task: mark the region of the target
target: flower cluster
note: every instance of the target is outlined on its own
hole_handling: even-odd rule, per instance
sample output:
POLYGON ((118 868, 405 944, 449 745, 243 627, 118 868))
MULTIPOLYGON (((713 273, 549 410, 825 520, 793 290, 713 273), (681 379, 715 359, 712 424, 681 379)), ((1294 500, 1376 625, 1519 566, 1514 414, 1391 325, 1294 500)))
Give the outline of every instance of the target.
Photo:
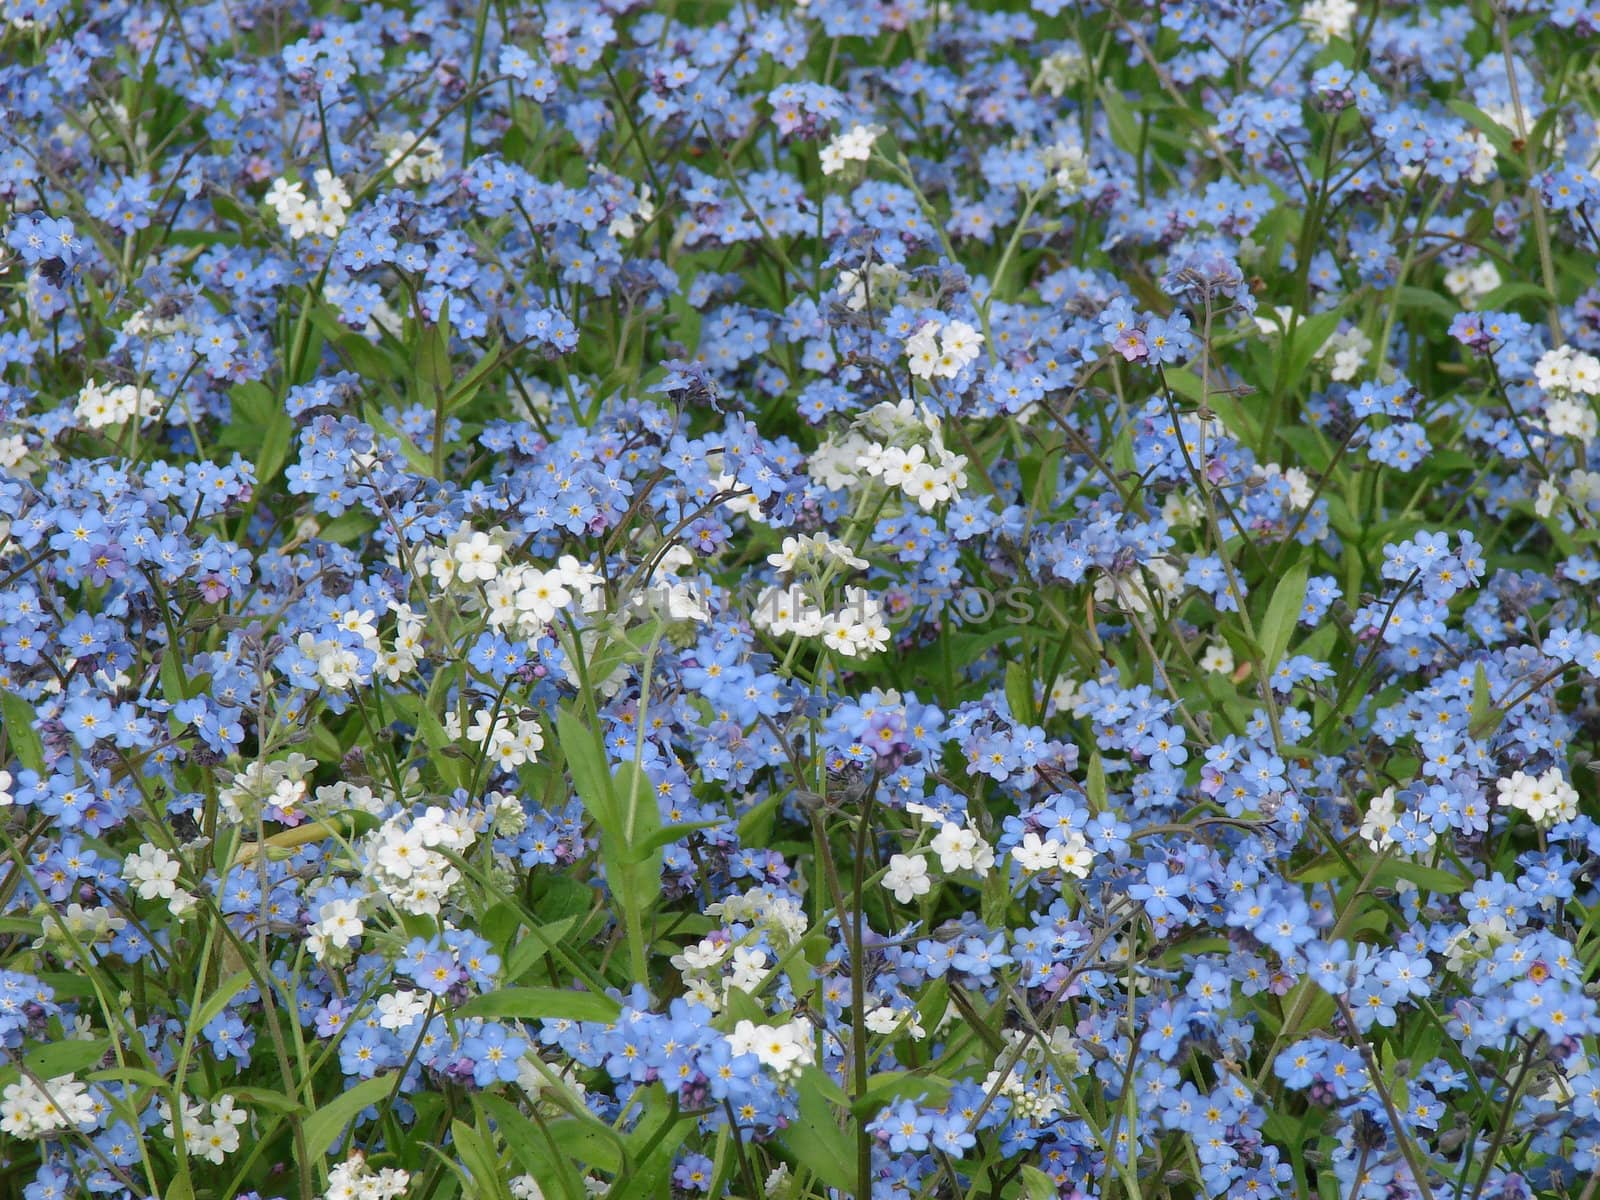
POLYGON ((485 1197, 1329 1197, 1345 1200, 1588 1200, 1600 1163, 1600 809, 1600 153, 1594 11, 1572 4, 1104 3, 862 0, 225 5, 17 0, 0 31, 0 977, 0 1179, 24 1200, 384 1200, 485 1197))

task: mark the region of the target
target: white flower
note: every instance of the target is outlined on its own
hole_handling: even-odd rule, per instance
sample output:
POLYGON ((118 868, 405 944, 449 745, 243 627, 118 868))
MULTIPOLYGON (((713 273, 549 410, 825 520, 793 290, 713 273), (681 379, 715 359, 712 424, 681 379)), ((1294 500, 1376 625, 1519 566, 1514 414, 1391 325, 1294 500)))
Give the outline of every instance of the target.
POLYGON ((1012 849, 1012 856, 1024 872, 1037 872, 1046 871, 1058 866, 1060 861, 1059 846, 1053 841, 1042 839, 1037 832, 1029 832, 1024 836, 1023 841, 1012 849))
POLYGON ((855 632, 857 650, 864 655, 882 652, 888 649, 890 631, 881 614, 874 603, 872 610, 863 615, 856 625, 855 632))
POLYGON ((727 955, 728 948, 727 943, 711 938, 705 938, 692 947, 687 948, 677 955, 672 956, 671 963, 681 972, 703 972, 716 967, 727 955))
POLYGON ((1540 481, 1536 490, 1534 509, 1537 515, 1543 518, 1547 518, 1551 516, 1560 498, 1560 491, 1558 487, 1553 481, 1547 479, 1540 481))
POLYGON ((552 621, 558 612, 568 607, 572 602, 572 594, 568 589, 559 571, 548 572, 530 568, 524 575, 521 588, 516 595, 516 604, 519 613, 542 626, 552 621))
POLYGON ((983 342, 983 336, 975 327, 963 321, 955 320, 945 327, 942 337, 942 356, 958 363, 957 369, 975 360, 979 355, 983 342))
POLYGON ((436 915, 447 894, 460 881, 460 873, 442 851, 463 854, 472 846, 485 819, 483 812, 447 812, 433 805, 414 820, 408 813, 400 812, 371 833, 361 842, 361 861, 367 877, 398 909, 416 915, 436 915))
POLYGON ((377 672, 390 682, 395 683, 417 668, 419 660, 416 654, 397 637, 396 644, 391 648, 380 652, 376 668, 377 672))
POLYGON ((404 1030, 425 1014, 428 1007, 428 1000, 425 994, 410 990, 403 990, 381 996, 377 999, 378 1022, 382 1028, 392 1031, 404 1030))
POLYGON ((473 532, 465 538, 458 540, 453 548, 457 577, 464 582, 486 582, 493 579, 498 571, 498 565, 504 550, 493 541, 487 533, 473 532))
POLYGON ((1545 411, 1545 423, 1551 434, 1576 438, 1585 443, 1592 442, 1600 432, 1600 420, 1589 405, 1567 397, 1559 397, 1547 403, 1545 411))
POLYGON ((911 374, 918 379, 931 380, 939 370, 940 350, 937 342, 938 322, 929 321, 924 324, 907 340, 905 349, 911 374))
POLYGON ((891 857, 888 868, 882 880, 882 886, 893 894, 899 903, 909 903, 916 898, 928 894, 931 889, 931 881, 925 860, 919 856, 915 857, 902 854, 896 854, 891 857))
POLYGON ((901 1012, 888 1005, 881 1005, 867 1012, 863 1022, 870 1032, 881 1035, 893 1034, 902 1029, 914 1039, 919 1040, 925 1036, 925 1031, 920 1022, 915 1008, 908 1008, 901 1012))
POLYGON ((953 494, 948 475, 944 470, 924 464, 917 468, 902 486, 905 493, 915 499, 925 511, 930 511, 939 504, 950 500, 953 494))
POLYGON ((1540 389, 1559 394, 1569 393, 1589 396, 1600 395, 1600 360, 1568 344, 1544 353, 1535 365, 1535 376, 1540 389))
POLYGON ((1167 603, 1180 595, 1183 589, 1182 572, 1165 558, 1152 558, 1140 564, 1157 585, 1154 595, 1147 589, 1142 573, 1114 574, 1108 571, 1099 574, 1095 581, 1093 595, 1097 602, 1113 601, 1122 612, 1132 616, 1141 617, 1150 612, 1153 607, 1159 611, 1165 610, 1167 603))
POLYGON ((292 240, 300 240, 310 234, 318 232, 322 222, 319 206, 308 198, 297 188, 277 209, 278 222, 287 230, 292 240))
POLYGON ((1056 51, 1040 61, 1037 86, 1047 89, 1053 97, 1060 98, 1069 86, 1081 81, 1087 74, 1088 64, 1082 52, 1074 45, 1056 51))
POLYGON ((847 567, 863 570, 869 565, 867 561, 854 554, 847 544, 824 534, 785 537, 780 550, 767 558, 768 563, 787 573, 831 561, 847 567))
POLYGON ((335 646, 330 643, 319 643, 324 649, 317 659, 317 676, 329 688, 342 691, 348 689, 361 678, 361 661, 353 649, 335 646))
POLYGON ((287 210, 304 203, 305 199, 303 185, 297 181, 292 182, 281 177, 273 181, 266 195, 265 202, 281 216, 287 210))
POLYGON ((448 547, 431 549, 427 554, 426 559, 428 572, 440 587, 448 587, 455 577, 456 567, 455 557, 448 547))
POLYGON ((214 1164, 221 1164, 227 1156, 237 1151, 241 1144, 240 1126, 246 1122, 248 1114, 234 1107, 235 1102, 231 1095, 225 1094, 210 1104, 210 1120, 202 1122, 198 1121, 191 1126, 186 1122, 185 1139, 192 1151, 214 1164))
POLYGON ((684 997, 687 1002, 699 1004, 713 1012, 721 1012, 723 1005, 722 998, 707 979, 693 978, 686 981, 684 997))
POLYGON ((1087 878, 1093 866, 1094 852, 1085 838, 1075 831, 1069 831, 1064 842, 1058 846, 1059 865, 1064 873, 1080 879, 1087 878))
POLYGON ((960 870, 969 869, 985 875, 994 862, 993 850, 984 839, 974 831, 947 821, 931 843, 933 851, 939 856, 942 870, 947 874, 960 870))
POLYGON ((562 555, 558 560, 556 569, 563 585, 581 597, 587 598, 590 594, 599 592, 604 582, 603 576, 591 567, 582 563, 573 555, 562 555))
POLYGON ((882 475, 887 483, 904 488, 926 463, 927 451, 923 445, 917 444, 906 448, 892 447, 884 450, 871 466, 865 460, 861 465, 873 475, 882 475))
POLYGON ((633 603, 636 608, 657 614, 664 613, 669 620, 705 623, 711 620, 711 612, 702 601, 696 584, 683 582, 665 582, 653 586, 635 595, 633 603))
POLYGON ((1333 38, 1347 39, 1351 33, 1357 9, 1356 0, 1311 0, 1300 7, 1299 23, 1308 29, 1312 40, 1318 44, 1326 44, 1333 38))
POLYGON ((1575 819, 1578 811, 1578 793, 1566 780, 1558 767, 1551 767, 1537 777, 1518 771, 1508 778, 1497 781, 1498 804, 1525 812, 1541 828, 1548 829, 1558 823, 1575 819))
POLYGON ((1360 834, 1373 850, 1381 850, 1394 844, 1391 831, 1397 819, 1396 806, 1396 789, 1392 786, 1370 801, 1360 829, 1360 834))
POLYGON ((1503 281, 1498 269, 1492 261, 1481 259, 1473 263, 1455 267, 1446 273, 1444 284, 1458 299, 1464 308, 1473 309, 1483 297, 1501 285, 1503 281))
POLYGON ((873 443, 858 433, 851 431, 838 440, 826 438, 807 459, 806 468, 809 477, 821 486, 830 490, 838 490, 852 486, 860 481, 859 461, 865 455, 882 453, 883 447, 873 443))
POLYGON ((1047 167, 1054 169, 1053 181, 1062 198, 1070 200, 1091 183, 1094 178, 1087 151, 1074 139, 1067 141, 1059 141, 1046 148, 1044 156, 1047 167))
POLYGON ((758 947, 738 947, 733 951, 728 986, 753 994, 757 991, 765 980, 768 970, 766 953, 758 947))
POLYGON ((400 187, 416 182, 431 182, 443 175, 444 167, 443 146, 432 137, 419 137, 410 132, 380 135, 376 142, 386 155, 386 166, 393 168, 391 179, 400 187))
POLYGON ((849 131, 834 138, 823 148, 820 155, 822 172, 827 175, 837 173, 849 161, 867 161, 876 138, 884 132, 884 128, 876 125, 864 125, 856 123, 849 131))
POLYGON ((334 899, 323 903, 319 909, 319 919, 308 927, 307 948, 320 962, 329 951, 345 950, 364 933, 364 923, 359 914, 359 901, 352 899, 334 899))
POLYGON ((741 1020, 729 1038, 730 1046, 734 1054, 753 1053, 762 1064, 782 1076, 799 1067, 812 1053, 811 1026, 803 1020, 792 1021, 782 1026, 758 1025, 748 1020, 741 1020))
POLYGON ((927 321, 906 341, 906 352, 912 376, 926 380, 937 378, 953 378, 979 355, 983 342, 982 333, 964 321, 953 320, 941 330, 937 321, 927 321))
POLYGON ((29 1076, 7 1086, 0 1098, 0 1133, 19 1138, 37 1138, 64 1130, 92 1128, 96 1118, 97 1105, 83 1084, 69 1074, 46 1080, 42 1087, 29 1076))
POLYGON ((166 406, 156 391, 129 384, 104 389, 92 379, 78 393, 74 414, 79 423, 90 428, 101 428, 122 423, 136 416, 147 419, 159 416, 166 406))
POLYGON ((341 180, 326 168, 320 168, 315 171, 313 178, 316 189, 324 202, 346 210, 352 206, 352 199, 349 192, 341 180))
POLYGON ((375 621, 375 614, 373 610, 352 608, 339 615, 337 622, 340 628, 361 638, 368 649, 376 649, 378 645, 378 633, 375 621))
POLYGON ((140 898, 147 900, 171 898, 176 890, 176 882, 179 872, 179 864, 162 849, 150 843, 145 843, 124 861, 124 878, 133 885, 140 898))
POLYGON ((845 303, 850 310, 858 312, 864 310, 869 302, 886 307, 892 302, 899 289, 910 277, 891 264, 872 262, 863 272, 847 269, 841 270, 836 291, 846 297, 845 303))
POLYGON ((410 1178, 409 1173, 399 1168, 387 1168, 373 1173, 368 1167, 361 1152, 353 1151, 347 1161, 336 1166, 328 1175, 329 1185, 321 1200, 396 1200, 409 1188, 410 1178))
POLYGON ((1203 671, 1227 675, 1235 670, 1235 658, 1231 649, 1226 643, 1214 642, 1209 644, 1200 659, 1198 664, 1203 671))

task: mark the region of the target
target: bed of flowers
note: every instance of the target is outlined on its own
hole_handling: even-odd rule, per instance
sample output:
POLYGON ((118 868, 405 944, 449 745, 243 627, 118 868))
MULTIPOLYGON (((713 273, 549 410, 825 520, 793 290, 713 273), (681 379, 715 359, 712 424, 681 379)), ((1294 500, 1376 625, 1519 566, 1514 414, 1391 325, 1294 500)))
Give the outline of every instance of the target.
POLYGON ((1600 611, 1600 8, 1544 2, 717 0, 259 0, 3 0, 0 95, 0 1195, 36 1200, 569 1200, 660 1197, 1593 1200, 1600 1180, 1600 611))

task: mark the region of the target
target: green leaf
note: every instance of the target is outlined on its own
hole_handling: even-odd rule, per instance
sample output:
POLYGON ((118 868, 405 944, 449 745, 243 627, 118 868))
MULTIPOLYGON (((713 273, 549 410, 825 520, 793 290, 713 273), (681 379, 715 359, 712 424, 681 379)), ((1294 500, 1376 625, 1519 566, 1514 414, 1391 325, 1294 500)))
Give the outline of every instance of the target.
POLYGON ((1267 607, 1260 630, 1263 675, 1270 676, 1286 653, 1304 600, 1309 571, 1304 561, 1292 565, 1276 586, 1267 607))
POLYGON ((668 1178, 677 1149, 695 1126, 695 1120, 683 1115, 661 1085, 657 1082, 634 1094, 642 1099, 644 1112, 627 1140, 631 1169, 625 1181, 626 1194, 652 1197, 667 1195, 671 1190, 668 1178))
POLYGON ((450 325, 447 299, 441 306, 438 320, 431 328, 414 330, 415 346, 413 361, 415 395, 426 407, 432 409, 437 399, 446 393, 451 375, 449 351, 450 325))
POLYGON ((411 438, 399 430, 372 404, 363 407, 363 419, 376 431, 397 442, 404 458, 413 471, 423 476, 432 476, 432 463, 411 438))
POLYGON ((428 761, 452 787, 465 787, 469 784, 471 771, 469 760, 454 754, 457 744, 449 735, 437 713, 422 697, 409 695, 395 695, 392 701, 410 716, 418 734, 431 753, 428 761))
POLYGON ((174 704, 189 697, 189 677, 178 651, 170 645, 162 649, 159 673, 163 698, 174 704))
POLYGON ((1474 881, 1462 878, 1451 872, 1419 864, 1390 859, 1379 868, 1375 878, 1377 882, 1390 886, 1397 880, 1407 881, 1426 891, 1449 895, 1458 893, 1471 886, 1474 881))
POLYGON ((353 509, 330 520, 320 527, 317 537, 330 543, 343 544, 355 541, 371 533, 377 526, 377 521, 366 512, 353 509))
POLYGON ((666 846, 681 840, 696 831, 722 827, 728 824, 725 820, 692 822, 661 827, 642 838, 635 841, 633 851, 635 855, 649 856, 666 846))
POLYGON ((1506 309, 1519 300, 1531 300, 1543 305, 1549 305, 1552 296, 1544 287, 1525 281, 1513 281, 1501 285, 1480 297, 1476 305, 1477 310, 1486 312, 1506 309))
POLYGON ((1138 154, 1139 134, 1138 123, 1132 106, 1114 85, 1099 89, 1098 99, 1105 113, 1112 138, 1119 148, 1130 154, 1138 154))
POLYGON ((500 1168, 499 1157, 489 1142, 477 1129, 460 1120, 454 1120, 451 1125, 452 1140, 469 1193, 476 1200, 511 1200, 500 1168))
POLYGON ((1022 663, 1014 661, 1006 663, 1005 676, 1005 695, 1013 717, 1017 721, 1024 724, 1032 723, 1034 716, 1034 703, 1032 683, 1028 672, 1022 663))
POLYGON ((1106 811, 1108 800, 1108 787, 1102 759, 1099 750, 1091 752, 1087 768, 1085 790, 1094 812, 1106 811))
POLYGON ((364 537, 379 526, 372 516, 355 509, 350 509, 324 525, 317 532, 317 537, 326 542, 337 542, 340 546, 364 537))
POLYGON ((941 977, 929 985, 918 1004, 918 1014, 920 1022, 925 1028, 937 1028, 947 1009, 949 1002, 949 986, 947 978, 941 977))
MULTIPOLYGON (((1374 885, 1392 888, 1398 881, 1405 880, 1427 891, 1443 894, 1455 894, 1471 886, 1473 881, 1441 869, 1391 858, 1381 864, 1373 874, 1374 885)), ((1326 882, 1337 879, 1350 877, 1350 869, 1338 858, 1326 856, 1293 873, 1292 877, 1296 882, 1307 883, 1326 882)), ((1370 863, 1370 857, 1364 860, 1357 858, 1354 865, 1358 871, 1365 871, 1370 863)))
POLYGON ((590 915, 594 911, 597 892, 595 884, 564 876, 555 876, 535 881, 532 902, 537 913, 554 915, 557 919, 539 927, 542 934, 553 942, 564 938, 575 922, 590 915))
MULTIPOLYGON (((514 941, 505 959, 503 982, 508 985, 523 977, 544 955, 554 952, 576 923, 578 917, 570 916, 560 920, 537 926, 518 926, 526 931, 514 941)), ((587 892, 591 890, 583 884, 577 884, 587 892)))
POLYGON ((1469 733, 1476 738, 1481 738, 1493 733, 1504 720, 1506 714, 1494 706, 1490 686, 1484 667, 1480 664, 1475 668, 1470 714, 1469 733))
POLYGON ((286 1096, 280 1092, 264 1088, 239 1086, 225 1089, 225 1093, 236 1097, 245 1104, 254 1108, 263 1108, 291 1116, 303 1114, 307 1111, 303 1104, 286 1096))
POLYGON ((1344 314, 1342 305, 1331 310, 1310 315, 1301 319, 1295 324, 1284 348, 1286 358, 1287 372, 1284 378, 1289 388, 1296 388, 1304 378, 1314 357, 1337 327, 1344 314))
POLYGON ((782 793, 775 792, 751 808, 740 817, 737 827, 740 845, 764 845, 771 840, 779 806, 784 797, 782 793))
POLYGON ((591 729, 568 708, 562 707, 557 712, 556 725, 559 742, 580 799, 603 830, 614 828, 618 824, 610 771, 598 741, 591 729))
POLYGON ((364 378, 379 384, 392 396, 389 386, 392 381, 403 378, 406 372, 406 364, 402 359, 383 350, 368 340, 364 334, 345 325, 330 306, 320 305, 311 310, 311 322, 342 360, 364 378))
POLYGON ((252 460, 254 466, 257 486, 261 487, 273 480, 287 459, 293 431, 293 421, 274 393, 259 381, 249 381, 235 386, 230 392, 233 419, 226 432, 239 431, 238 449, 254 452, 252 460))
POLYGON ((1326 472, 1331 465, 1334 450, 1317 430, 1294 425, 1278 428, 1277 439, 1292 450, 1302 466, 1318 473, 1326 472))
POLYGON ((225 980, 217 990, 205 999, 196 1013, 192 1015, 191 1026, 197 1031, 202 1029, 228 1005, 236 995, 250 985, 251 977, 249 971, 241 970, 225 980))
POLYGON ((565 1155, 559 1153, 546 1132, 503 1097, 485 1093, 474 1097, 475 1108, 492 1118, 498 1132, 523 1168, 541 1182, 547 1196, 552 1196, 551 1181, 559 1184, 560 1194, 568 1200, 584 1200, 586 1193, 579 1175, 565 1155))
POLYGON ((637 916, 656 900, 661 890, 661 869, 665 843, 676 839, 673 832, 662 828, 659 803, 646 775, 636 762, 622 764, 616 774, 612 791, 621 813, 620 827, 614 831, 602 831, 602 851, 608 879, 617 894, 625 912, 637 916), (662 831, 672 835, 664 839, 658 836, 662 831))
POLYGON ((796 1120, 784 1133, 783 1140, 798 1162, 815 1173, 823 1183, 847 1195, 852 1194, 856 1187, 854 1149, 850 1139, 836 1122, 836 1106, 825 1096, 822 1071, 808 1066, 801 1075, 797 1088, 798 1112, 796 1120))
POLYGON ((44 1079, 62 1075, 79 1073, 98 1064, 111 1048, 108 1039, 81 1040, 69 1039, 33 1049, 25 1054, 24 1059, 30 1071, 44 1079))
POLYGON ((1450 111, 1465 119, 1487 138, 1498 156, 1514 163, 1519 160, 1512 145, 1512 134, 1505 127, 1481 110, 1463 100, 1448 100, 1445 105, 1450 111))
POLYGON ((44 746, 35 728, 37 715, 33 705, 18 694, 8 691, 0 691, 0 716, 9 749, 26 768, 42 773, 46 767, 44 746))
POLYGON ((528 986, 502 988, 473 998, 455 1009, 456 1015, 463 1017, 508 1018, 526 1020, 564 1018, 573 1020, 611 1022, 616 1020, 622 1009, 616 1000, 602 994, 550 987, 528 986))
POLYGON ((931 1104, 940 1102, 947 1096, 952 1086, 949 1080, 920 1071, 892 1071, 873 1077, 865 1094, 850 1104, 852 1113, 859 1118, 869 1118, 878 1111, 903 1098, 931 1104))
POLYGON ((322 1159, 347 1126, 367 1107, 381 1103, 392 1091, 396 1082, 394 1071, 361 1082, 328 1102, 306 1119, 303 1128, 306 1156, 313 1161, 322 1159))
POLYGON ((1403 309, 1418 310, 1429 313, 1447 322, 1453 319, 1459 311, 1456 305, 1439 293, 1427 288, 1406 285, 1399 289, 1399 307, 1403 309))
POLYGON ((451 413, 470 404, 491 372, 501 364, 502 340, 498 338, 475 366, 452 388, 445 402, 446 411, 451 413))
POLYGON ((1021 1179, 1023 1186, 1023 1194, 1026 1200, 1059 1200, 1060 1192, 1054 1180, 1039 1168, 1024 1164, 1021 1168, 1021 1179))
POLYGON ((623 1150, 621 1140, 608 1126, 593 1117, 566 1119, 550 1122, 547 1126, 551 1140, 565 1153, 580 1163, 613 1173, 621 1169, 623 1162, 623 1150))

